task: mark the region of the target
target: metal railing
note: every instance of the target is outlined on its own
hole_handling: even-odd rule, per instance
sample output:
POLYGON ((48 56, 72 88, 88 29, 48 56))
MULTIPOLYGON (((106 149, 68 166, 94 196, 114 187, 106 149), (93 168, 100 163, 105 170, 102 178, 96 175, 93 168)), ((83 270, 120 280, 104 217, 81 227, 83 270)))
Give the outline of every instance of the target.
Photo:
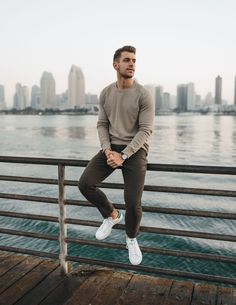
MULTIPOLYGON (((58 198, 36 196, 6 193, 0 193, 0 198, 36 202, 41 202, 59 205, 59 236, 60 250, 59 257, 62 273, 68 273, 68 261, 99 265, 109 267, 114 267, 153 273, 164 275, 182 277, 193 279, 204 280, 236 285, 236 278, 175 270, 165 269, 141 265, 137 266, 116 262, 68 255, 67 246, 68 243, 115 249, 125 249, 125 244, 112 243, 67 237, 67 224, 98 227, 100 222, 88 220, 82 220, 66 217, 66 206, 69 205, 87 207, 93 207, 89 202, 81 200, 66 200, 65 195, 65 186, 78 186, 78 181, 68 180, 65 179, 65 166, 81 167, 85 167, 89 161, 79 160, 45 158, 31 158, 4 156, 0 156, 0 163, 40 164, 41 165, 53 165, 58 167, 58 179, 37 178, 29 177, 0 175, 0 180, 7 181, 44 184, 51 185, 58 185, 58 198)), ((148 163, 148 171, 156 171, 213 174, 220 175, 236 175, 236 168, 231 167, 207 166, 178 165, 166 164, 154 164, 148 163)), ((219 262, 236 264, 236 257, 196 252, 158 248, 154 247, 141 247, 142 252, 177 257, 181 257, 219 262)), ((165 235, 180 236, 215 240, 236 242, 236 236, 231 235, 161 228, 146 226, 141 226, 139 231, 165 235)), ((236 220, 236 213, 226 212, 215 212, 209 211, 143 206, 143 212, 203 217, 236 220)), ((145 185, 144 189, 145 191, 189 194, 236 197, 236 191, 209 189, 145 185)), ((0 216, 51 222, 58 222, 58 218, 53 216, 14 212, 0 210, 0 216)), ((4 234, 35 238, 54 241, 58 241, 58 236, 48 234, 0 228, 0 233, 4 234)), ((9 251, 57 259, 58 255, 54 253, 25 249, 19 249, 15 247, 0 245, 0 250, 9 251)), ((117 183, 103 183, 99 186, 103 188, 122 189, 124 185, 117 183)), ((115 208, 125 209, 124 204, 114 204, 115 208)), ((125 226, 121 224, 117 224, 116 229, 124 230, 125 226)))

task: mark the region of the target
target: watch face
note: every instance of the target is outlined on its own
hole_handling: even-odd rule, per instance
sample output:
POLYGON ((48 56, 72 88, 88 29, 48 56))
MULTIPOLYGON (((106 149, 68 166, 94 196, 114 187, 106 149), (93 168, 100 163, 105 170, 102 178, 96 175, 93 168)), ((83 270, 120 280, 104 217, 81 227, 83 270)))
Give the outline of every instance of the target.
POLYGON ((128 158, 126 154, 122 154, 122 159, 125 160, 128 158))

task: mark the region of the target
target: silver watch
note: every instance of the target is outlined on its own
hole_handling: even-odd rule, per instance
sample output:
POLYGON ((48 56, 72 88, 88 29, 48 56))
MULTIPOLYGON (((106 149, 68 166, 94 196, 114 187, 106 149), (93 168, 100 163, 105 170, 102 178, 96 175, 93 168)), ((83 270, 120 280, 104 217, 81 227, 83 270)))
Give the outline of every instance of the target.
POLYGON ((128 156, 126 154, 122 153, 121 154, 121 158, 124 160, 128 159, 128 156))

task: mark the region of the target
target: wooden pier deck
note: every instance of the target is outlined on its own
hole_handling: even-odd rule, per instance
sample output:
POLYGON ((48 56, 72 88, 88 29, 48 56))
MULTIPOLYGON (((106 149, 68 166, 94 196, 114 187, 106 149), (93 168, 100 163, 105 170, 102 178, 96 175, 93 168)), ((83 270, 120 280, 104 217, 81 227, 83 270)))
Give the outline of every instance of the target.
POLYGON ((52 260, 23 255, 18 255, 7 252, 0 252, 0 305, 63 305, 155 305, 236 305, 236 289, 219 286, 172 280, 123 272, 117 272, 113 270, 81 267, 68 275, 61 275, 58 262, 52 260))

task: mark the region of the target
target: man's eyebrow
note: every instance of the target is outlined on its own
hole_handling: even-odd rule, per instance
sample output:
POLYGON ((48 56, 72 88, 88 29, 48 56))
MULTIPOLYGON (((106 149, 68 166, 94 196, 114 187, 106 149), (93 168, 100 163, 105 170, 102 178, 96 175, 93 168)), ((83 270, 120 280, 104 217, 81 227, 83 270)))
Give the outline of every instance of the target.
POLYGON ((122 59, 125 60, 129 60, 136 61, 136 58, 132 58, 126 57, 122 59))

